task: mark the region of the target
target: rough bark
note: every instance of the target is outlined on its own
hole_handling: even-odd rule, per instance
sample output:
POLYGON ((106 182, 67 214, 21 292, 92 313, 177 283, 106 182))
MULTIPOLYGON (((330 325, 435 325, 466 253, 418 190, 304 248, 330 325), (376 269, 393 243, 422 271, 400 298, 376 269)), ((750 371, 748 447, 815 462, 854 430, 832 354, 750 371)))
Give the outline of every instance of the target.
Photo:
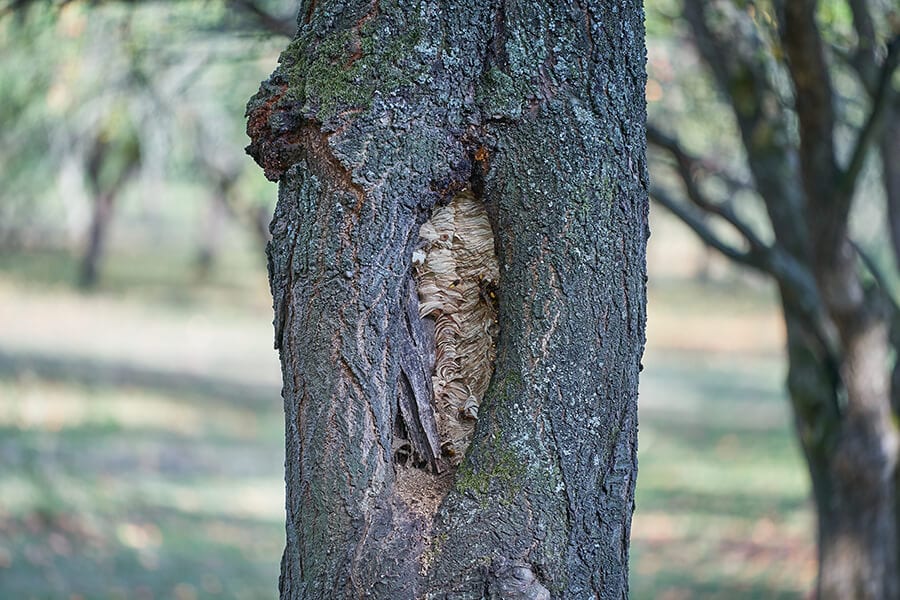
POLYGON ((248 106, 249 151, 280 186, 269 251, 277 346, 281 352, 286 420, 287 539, 280 584, 281 598, 626 598, 627 556, 636 469, 636 399, 645 321, 646 164, 644 154, 644 56, 640 2, 402 2, 349 0, 302 5, 300 29, 277 69, 248 106), (458 470, 441 454, 430 389, 431 342, 418 317, 410 266, 420 227, 435 206, 467 188, 485 203, 494 229, 500 267, 498 359, 468 453, 458 470), (400 465, 393 451, 406 442, 414 448, 418 466, 400 465))

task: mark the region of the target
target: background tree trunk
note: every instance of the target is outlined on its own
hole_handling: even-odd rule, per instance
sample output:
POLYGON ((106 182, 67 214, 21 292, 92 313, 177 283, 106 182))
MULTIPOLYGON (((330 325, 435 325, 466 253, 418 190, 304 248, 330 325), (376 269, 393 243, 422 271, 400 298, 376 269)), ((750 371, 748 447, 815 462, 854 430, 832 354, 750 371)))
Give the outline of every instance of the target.
POLYGON ((298 35, 248 108, 250 152, 280 187, 269 252, 277 347, 281 350, 286 418, 287 539, 280 586, 282 598, 510 598, 627 597, 627 556, 636 469, 636 398, 645 323, 646 164, 644 153, 644 52, 641 3, 571 2, 544 4, 493 2, 345 2, 304 3, 298 35), (485 203, 494 229, 500 266, 498 362, 466 458, 457 471, 441 454, 430 390, 431 344, 419 318, 410 262, 420 228, 433 207, 467 188, 485 203), (422 466, 400 465, 393 451, 408 439, 422 466))
POLYGON ((104 256, 110 223, 112 219, 113 213, 115 196, 110 193, 98 193, 93 199, 93 208, 84 251, 81 259, 78 284, 83 288, 93 288, 97 283, 101 261, 104 256))
MULTIPOLYGON (((729 224, 741 240, 734 246, 665 190, 654 190, 654 196, 692 227, 702 239, 734 260, 771 276, 778 285, 786 325, 789 367, 788 387, 800 443, 809 467, 818 518, 819 573, 816 593, 823 598, 895 598, 899 597, 896 492, 898 434, 891 405, 888 320, 885 313, 884 290, 868 289, 860 272, 865 258, 849 238, 848 220, 856 187, 868 150, 876 143, 893 98, 890 82, 900 55, 900 42, 895 35, 883 60, 876 57, 875 20, 875 4, 853 0, 849 3, 859 40, 850 60, 872 100, 845 165, 840 164, 834 145, 836 123, 829 65, 816 17, 817 1, 811 0, 772 3, 776 11, 759 20, 756 5, 684 0, 684 13, 697 48, 735 115, 752 183, 713 167, 715 162, 689 153, 673 136, 650 127, 650 140, 672 160, 688 201, 700 212, 729 224), (728 194, 753 186, 765 206, 773 239, 734 208, 728 194), (784 92, 776 83, 779 71, 788 74, 793 88, 792 103, 781 100, 784 92), (717 179, 728 191, 723 198, 712 198, 704 179, 717 179), (773 53, 772 34, 780 33, 780 51, 773 53), (791 134, 795 117, 799 143, 791 134)), ((885 141, 882 152, 892 150, 885 141)))
POLYGON ((93 198, 93 209, 79 271, 79 285, 86 289, 94 287, 97 283, 101 263, 105 254, 111 222, 113 218, 116 201, 127 183, 138 171, 140 164, 140 149, 135 140, 128 137, 110 144, 106 131, 100 130, 93 141, 87 161, 86 172, 93 198))

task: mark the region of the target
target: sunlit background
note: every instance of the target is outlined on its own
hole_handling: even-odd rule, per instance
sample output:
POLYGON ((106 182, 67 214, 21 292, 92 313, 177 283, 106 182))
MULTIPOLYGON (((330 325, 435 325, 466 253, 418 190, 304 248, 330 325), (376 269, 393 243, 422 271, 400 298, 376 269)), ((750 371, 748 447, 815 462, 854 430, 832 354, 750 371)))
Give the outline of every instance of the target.
MULTIPOLYGON (((5 4, 0 17, 0 598, 249 598, 275 598, 283 531, 283 420, 263 248, 276 191, 244 153, 243 106, 273 67, 293 18, 291 0, 110 3, 67 2, 62 7, 19 0, 5 4)), ((782 326, 771 287, 710 253, 675 219, 654 206, 649 254, 649 325, 640 401, 640 471, 632 543, 632 595, 636 598, 786 598, 806 595, 816 571, 807 478, 793 435, 783 384, 782 326)), ((668 1, 648 3, 649 114, 678 124, 682 137, 727 161, 739 159, 730 113, 720 104, 668 1)), ((862 207, 875 220, 879 203, 873 200, 862 207)))

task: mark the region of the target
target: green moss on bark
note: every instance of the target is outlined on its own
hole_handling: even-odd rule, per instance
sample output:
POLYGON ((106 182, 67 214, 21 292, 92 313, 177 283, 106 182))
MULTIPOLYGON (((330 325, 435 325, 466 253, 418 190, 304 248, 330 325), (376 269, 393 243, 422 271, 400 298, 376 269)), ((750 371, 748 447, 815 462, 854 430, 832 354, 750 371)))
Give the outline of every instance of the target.
POLYGON ((355 28, 333 31, 326 34, 317 42, 311 40, 312 34, 303 35, 294 40, 282 54, 281 61, 289 83, 289 97, 301 104, 304 113, 313 113, 323 123, 343 111, 369 109, 377 92, 386 97, 414 83, 425 73, 424 62, 418 60, 417 46, 422 39, 422 28, 418 22, 398 23, 392 19, 375 17, 355 28))
POLYGON ((524 466, 511 449, 503 445, 495 436, 492 440, 492 450, 482 465, 474 466, 467 462, 460 466, 456 478, 456 490, 461 493, 468 494, 478 501, 482 506, 486 506, 490 497, 499 494, 500 501, 504 503, 510 503, 515 495, 521 490, 526 471, 524 466))

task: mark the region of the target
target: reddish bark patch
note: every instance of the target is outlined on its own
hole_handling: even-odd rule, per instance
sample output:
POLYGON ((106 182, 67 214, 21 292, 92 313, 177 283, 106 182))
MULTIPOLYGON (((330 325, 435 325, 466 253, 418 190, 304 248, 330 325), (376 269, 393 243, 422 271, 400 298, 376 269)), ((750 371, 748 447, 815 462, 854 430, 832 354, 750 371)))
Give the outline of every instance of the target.
POLYGON ((286 82, 264 82, 248 107, 247 116, 247 133, 252 142, 245 149, 263 169, 267 178, 272 181, 278 181, 289 167, 296 162, 300 150, 299 137, 299 128, 302 118, 297 115, 287 103, 283 101, 288 87, 286 82))
POLYGON ((490 164, 490 158, 489 151, 483 146, 479 146, 474 153, 474 159, 481 171, 481 176, 486 176, 489 170, 490 164))
POLYGON ((316 0, 311 0, 308 6, 305 17, 305 23, 310 23, 317 3, 316 0))

